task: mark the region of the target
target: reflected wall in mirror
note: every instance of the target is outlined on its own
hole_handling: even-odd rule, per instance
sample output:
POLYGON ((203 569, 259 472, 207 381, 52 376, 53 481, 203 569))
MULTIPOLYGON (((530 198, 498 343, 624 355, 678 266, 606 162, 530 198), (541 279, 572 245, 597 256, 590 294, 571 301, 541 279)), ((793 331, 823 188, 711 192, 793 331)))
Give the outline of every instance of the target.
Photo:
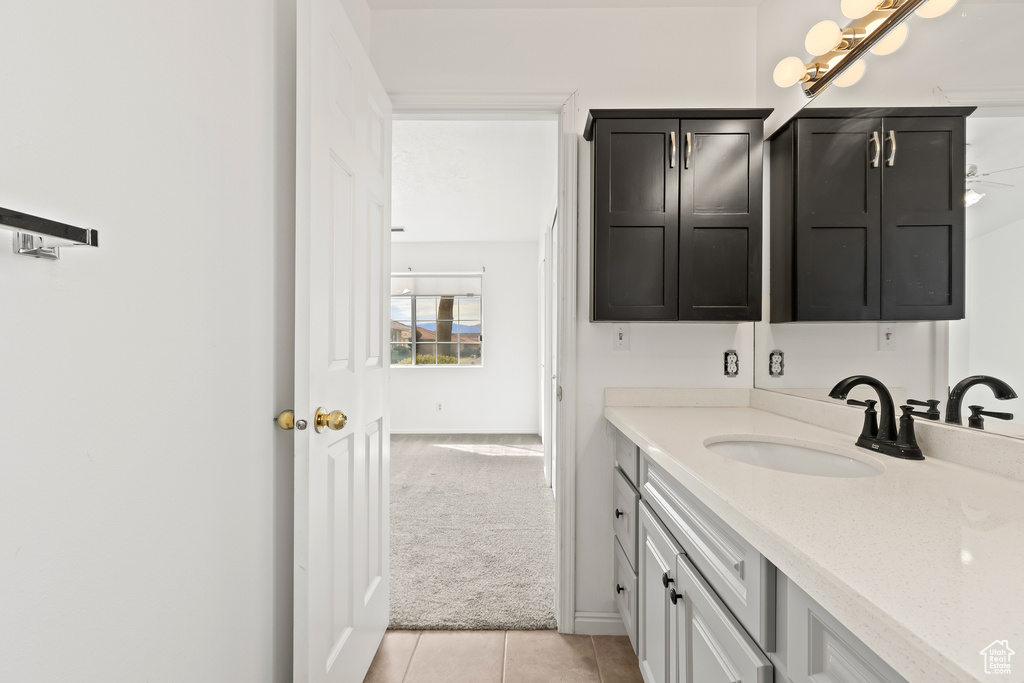
MULTIPOLYGON (((773 106, 787 118, 803 107, 885 107, 975 105, 980 109, 967 119, 966 189, 986 196, 966 210, 966 319, 952 322, 848 323, 769 323, 769 258, 765 253, 765 320, 755 326, 755 383, 756 387, 827 400, 827 391, 843 376, 869 373, 891 387, 895 400, 941 398, 944 413, 948 387, 968 375, 985 374, 1005 380, 1022 395, 1024 386, 1024 283, 1019 274, 1024 258, 1024 167, 1024 135, 1024 72, 1012 41, 999 38, 1024 21, 1024 2, 975 2, 963 0, 947 15, 927 21, 914 17, 908 20, 909 36, 900 50, 887 56, 868 56, 866 73, 860 83, 845 89, 830 87, 810 102, 795 88, 784 91, 773 84, 770 71, 780 59, 800 49, 806 28, 823 19, 841 20, 840 0, 764 0, 759 7, 758 106, 773 106), (769 376, 769 353, 776 348, 785 352, 784 376, 769 376)), ((997 401, 986 386, 969 389, 962 402, 965 426, 971 404, 1016 415, 1012 421, 985 418, 984 430, 1024 438, 1024 399, 997 401)), ((785 124, 785 118, 768 122, 771 132, 785 124)))

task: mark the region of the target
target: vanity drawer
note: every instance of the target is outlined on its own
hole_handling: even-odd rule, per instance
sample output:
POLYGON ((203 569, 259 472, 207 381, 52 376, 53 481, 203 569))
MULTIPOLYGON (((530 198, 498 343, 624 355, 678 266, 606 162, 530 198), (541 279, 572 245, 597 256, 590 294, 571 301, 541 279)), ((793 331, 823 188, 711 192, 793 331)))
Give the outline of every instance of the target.
POLYGON ((787 652, 783 652, 788 676, 792 683, 844 683, 851 680, 860 683, 908 683, 902 677, 786 576, 779 574, 780 609, 784 610, 779 626, 787 631, 780 638, 787 652))
POLYGON ((766 653, 775 650, 775 598, 776 576, 775 567, 755 549, 701 503, 685 488, 644 454, 641 465, 641 495, 681 546, 696 568, 747 631, 766 653))
POLYGON ((615 565, 614 569, 615 587, 615 601, 635 653, 637 649, 637 612, 638 608, 637 589, 637 575, 627 559, 620 544, 615 541, 615 565))
POLYGON ((631 568, 635 571, 637 564, 637 554, 636 537, 639 495, 620 470, 616 469, 613 473, 613 529, 628 559, 631 568))
POLYGON ((640 461, 639 448, 626 437, 616 428, 612 425, 613 439, 613 449, 615 466, 623 471, 627 478, 634 487, 638 486, 640 467, 640 461))

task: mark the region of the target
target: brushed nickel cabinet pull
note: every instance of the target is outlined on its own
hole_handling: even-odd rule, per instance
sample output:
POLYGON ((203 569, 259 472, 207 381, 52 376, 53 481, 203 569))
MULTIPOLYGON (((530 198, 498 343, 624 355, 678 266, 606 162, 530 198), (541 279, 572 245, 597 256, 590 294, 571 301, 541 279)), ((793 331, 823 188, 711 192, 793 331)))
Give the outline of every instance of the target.
POLYGON ((886 166, 892 167, 895 165, 896 153, 896 134, 895 130, 890 129, 888 133, 889 141, 891 146, 889 156, 886 162, 886 166))
POLYGON ((871 167, 876 168, 879 166, 879 162, 881 149, 881 146, 878 132, 874 131, 872 134, 871 141, 874 146, 874 154, 871 163, 871 167))
POLYGON ((669 132, 670 148, 670 168, 675 168, 676 164, 677 147, 676 144, 676 136, 675 132, 669 132))

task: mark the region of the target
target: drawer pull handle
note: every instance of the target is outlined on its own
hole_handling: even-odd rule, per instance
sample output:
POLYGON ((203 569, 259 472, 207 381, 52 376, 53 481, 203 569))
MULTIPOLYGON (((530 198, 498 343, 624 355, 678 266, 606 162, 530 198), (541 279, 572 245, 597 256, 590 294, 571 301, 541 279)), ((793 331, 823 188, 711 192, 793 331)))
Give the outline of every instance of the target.
POLYGON ((625 588, 618 584, 616 584, 616 592, 617 594, 622 593, 625 589, 625 588))
POLYGON ((618 509, 616 509, 615 512, 615 517, 618 518, 622 517, 625 513, 618 509))
POLYGON ((669 575, 666 571, 663 575, 662 580, 663 586, 667 589, 670 583, 674 583, 674 579, 670 578, 669 579, 669 575))
POLYGON ((677 604, 678 600, 682 597, 682 594, 676 592, 674 589, 670 589, 669 597, 673 605, 677 604))

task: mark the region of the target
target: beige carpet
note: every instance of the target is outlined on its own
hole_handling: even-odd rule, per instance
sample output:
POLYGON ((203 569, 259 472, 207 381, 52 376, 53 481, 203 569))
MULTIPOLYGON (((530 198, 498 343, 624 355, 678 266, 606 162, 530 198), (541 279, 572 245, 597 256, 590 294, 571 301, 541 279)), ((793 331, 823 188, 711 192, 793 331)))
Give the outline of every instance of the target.
POLYGON ((554 629, 554 503, 552 491, 544 485, 542 449, 539 437, 514 435, 392 435, 391 446, 391 629, 554 629))

